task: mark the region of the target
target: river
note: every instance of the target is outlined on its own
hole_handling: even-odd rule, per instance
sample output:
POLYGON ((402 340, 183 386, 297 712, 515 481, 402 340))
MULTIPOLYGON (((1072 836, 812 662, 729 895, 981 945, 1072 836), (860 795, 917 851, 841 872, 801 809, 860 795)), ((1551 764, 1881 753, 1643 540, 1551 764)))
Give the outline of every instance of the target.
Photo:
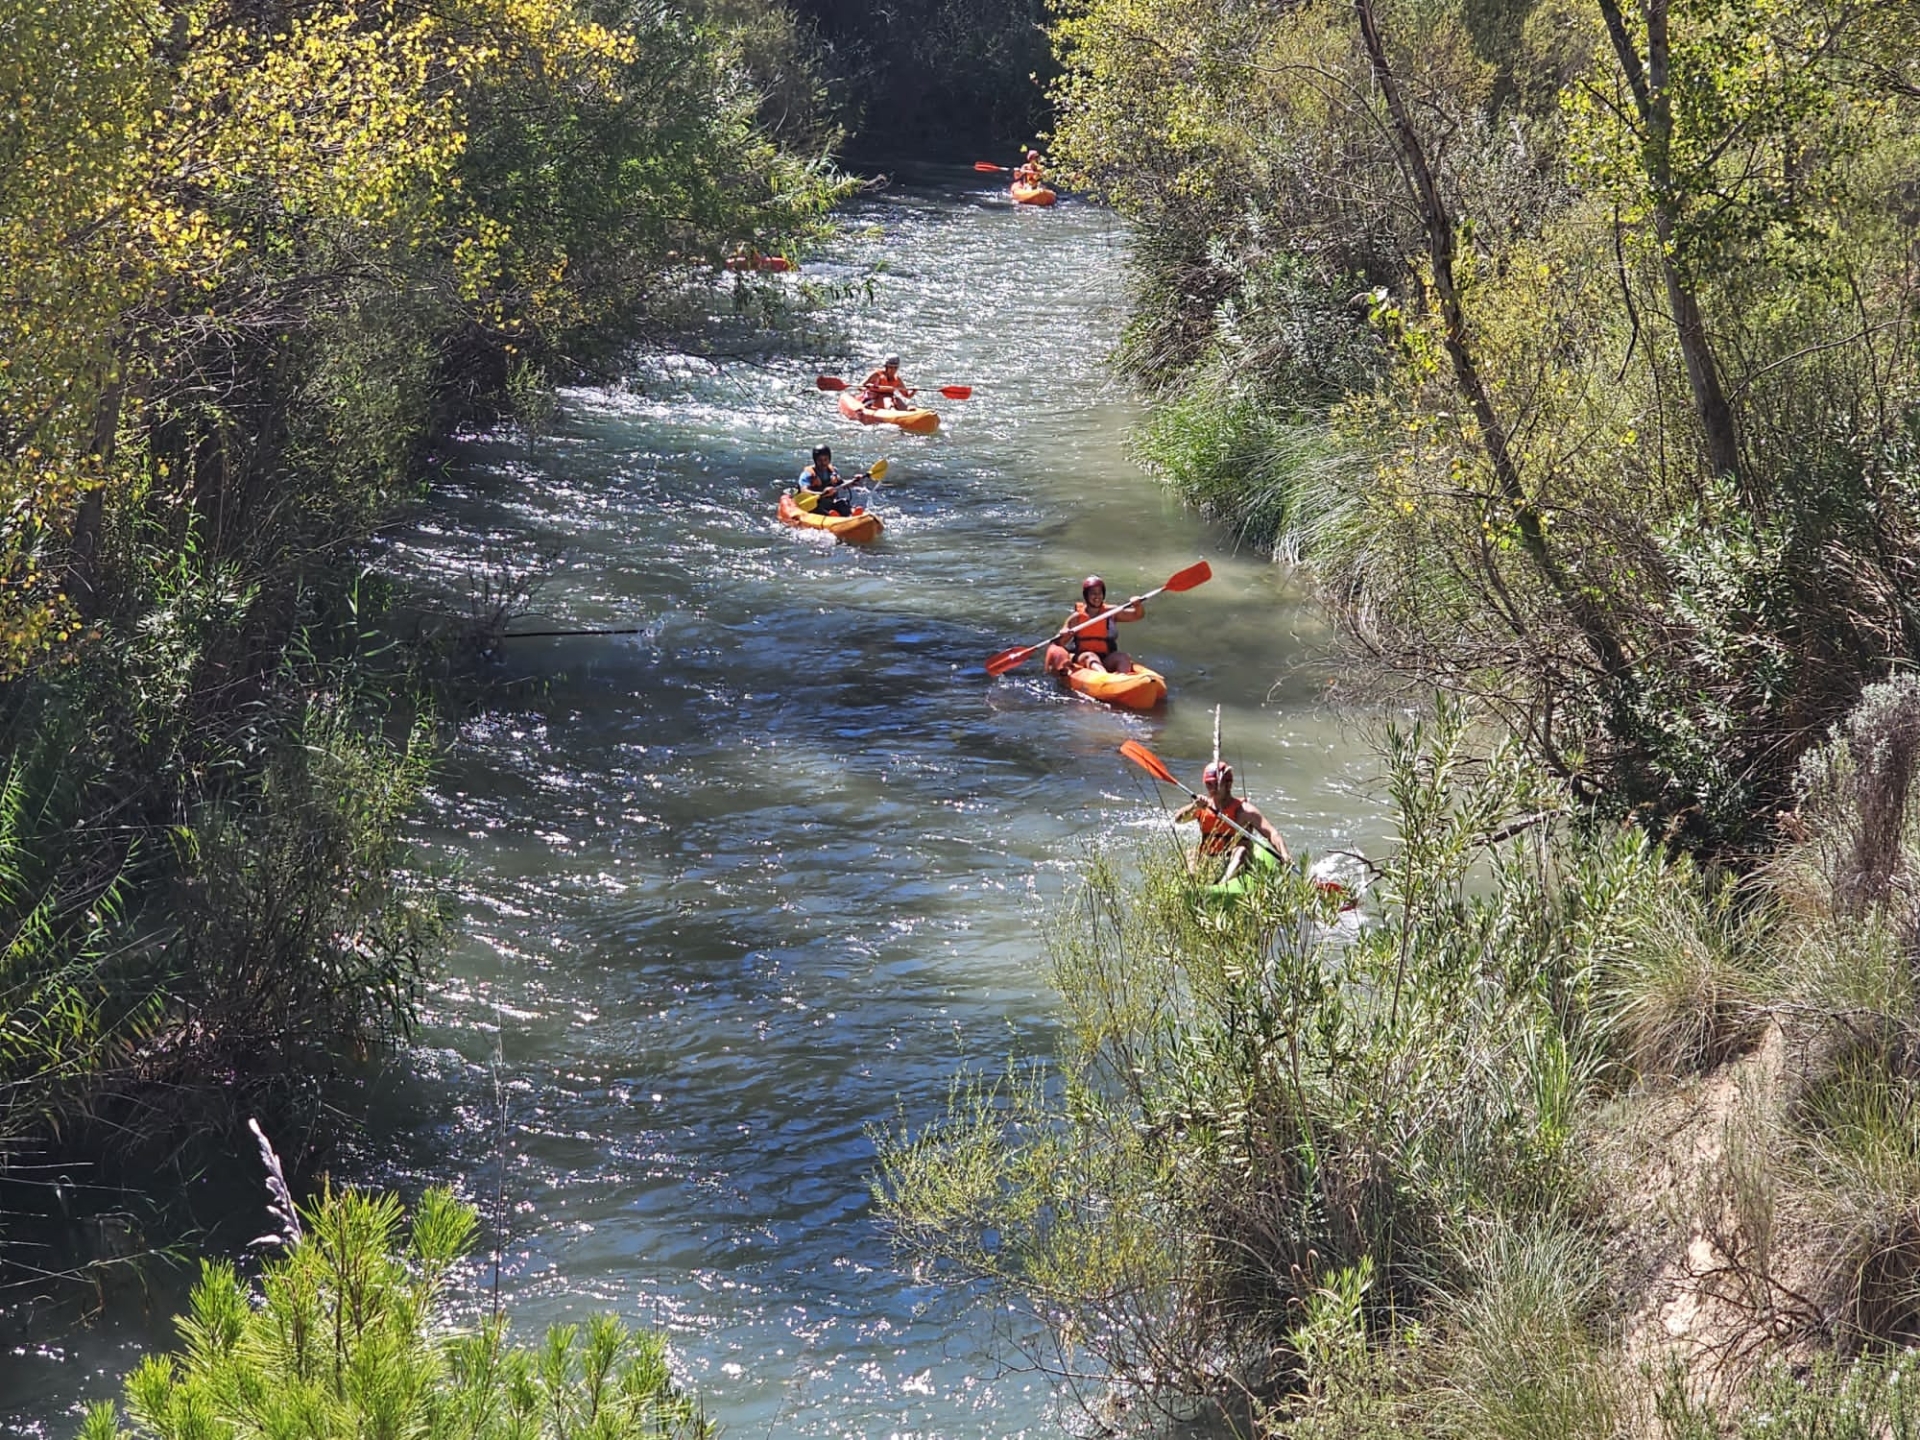
MULTIPOLYGON (((376 1088, 375 1123, 348 1178, 407 1189, 449 1182, 509 1227, 499 1285, 520 1334, 603 1307, 670 1331, 677 1368, 734 1436, 1040 1436, 1060 1433, 1048 1385, 1021 1362, 1024 1321, 900 1273, 869 1210, 870 1126, 937 1116, 958 1070, 1050 1049, 1056 1016, 1036 923, 1095 845, 1165 828, 1170 802, 1114 753, 1136 737, 1197 778, 1218 703, 1243 790, 1309 851, 1351 845, 1378 824, 1357 786, 1368 767, 1302 665, 1322 636, 1283 573, 1175 505, 1126 458, 1133 404, 1102 364, 1122 320, 1127 232, 1109 212, 1069 201, 1048 212, 1014 208, 982 177, 939 171, 847 206, 840 240, 773 287, 830 294, 803 351, 740 320, 718 329, 729 358, 650 357, 615 385, 568 390, 539 439, 504 431, 461 438, 442 487, 388 553, 389 569, 453 595, 484 565, 554 556, 524 629, 639 626, 640 635, 508 641, 501 700, 466 724, 414 830, 422 855, 458 874, 457 942, 411 1051, 376 1088), (1095 569, 1116 597, 1147 590, 1204 555, 1215 580, 1154 602, 1126 640, 1174 686, 1163 712, 1126 716, 1064 694, 1033 666, 989 682, 984 656, 1047 635, 1095 569), (819 439, 846 470, 886 456, 885 538, 871 549, 832 546, 774 523, 773 498, 819 439), (975 386, 924 440, 843 422, 811 382, 822 367, 852 374, 891 350, 912 382, 975 386)), ((52 1436, 165 1326, 120 1305, 87 1330, 15 1345, 9 1431, 52 1436)))

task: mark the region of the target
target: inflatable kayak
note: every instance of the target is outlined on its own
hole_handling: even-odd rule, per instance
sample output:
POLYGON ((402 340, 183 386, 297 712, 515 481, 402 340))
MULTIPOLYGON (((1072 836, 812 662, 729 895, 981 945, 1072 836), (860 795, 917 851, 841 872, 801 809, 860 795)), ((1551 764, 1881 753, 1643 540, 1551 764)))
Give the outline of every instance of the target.
POLYGON ((791 494, 784 494, 780 497, 777 513, 781 523, 799 528, 825 531, 841 541, 852 543, 866 543, 878 538, 884 529, 879 516, 862 508, 850 516, 822 515, 802 510, 795 503, 791 494))
POLYGON ((1054 204, 1057 197, 1055 191, 1043 184, 1030 184, 1016 180, 1009 189, 1014 201, 1019 204, 1046 206, 1054 204))
POLYGON ((867 424, 892 424, 911 434, 932 434, 939 427, 939 416, 930 410, 920 409, 903 410, 872 407, 861 404, 855 392, 847 391, 838 396, 838 407, 843 416, 867 424))
POLYGON ((1069 669, 1051 663, 1059 647, 1050 647, 1048 669, 1061 676, 1073 690, 1090 698, 1122 708, 1137 710, 1149 709, 1161 702, 1167 694, 1167 685, 1160 674, 1136 662, 1132 670, 1121 675, 1089 666, 1069 669))

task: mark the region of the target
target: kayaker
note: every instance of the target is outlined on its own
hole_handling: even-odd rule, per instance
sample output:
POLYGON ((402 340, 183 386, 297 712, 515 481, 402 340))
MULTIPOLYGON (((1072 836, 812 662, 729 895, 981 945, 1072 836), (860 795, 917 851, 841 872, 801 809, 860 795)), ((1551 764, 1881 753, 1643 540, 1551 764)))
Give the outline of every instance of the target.
POLYGON ((1012 182, 1037 186, 1043 183, 1039 152, 1030 148, 1025 153, 1023 163, 1015 167, 1012 172, 1012 182))
POLYGON ((908 387, 898 373, 901 359, 896 355, 889 355, 881 366, 870 373, 861 384, 860 402, 869 408, 908 410, 914 407, 907 403, 908 399, 917 393, 915 389, 908 387))
POLYGON ((820 498, 813 513, 836 516, 848 516, 853 514, 851 500, 845 492, 847 487, 832 464, 831 447, 820 445, 811 450, 811 464, 801 471, 798 482, 800 489, 818 494, 820 498))
POLYGON ((1269 843, 1282 863, 1292 863, 1283 837, 1251 802, 1232 795, 1234 775, 1231 766, 1217 759, 1206 766, 1201 777, 1208 801, 1194 801, 1175 815, 1175 823, 1196 820, 1201 828, 1196 862, 1228 857, 1220 882, 1231 880, 1242 868, 1253 851, 1253 842, 1233 829, 1235 824, 1269 843))
POLYGON ((1083 582, 1081 600, 1051 643, 1048 653, 1049 669, 1064 670, 1090 666, 1118 674, 1130 673, 1133 669, 1132 657, 1119 650, 1117 643, 1117 623, 1142 620, 1145 610, 1139 597, 1131 597, 1102 623, 1075 632, 1072 627, 1099 616, 1107 608, 1105 582, 1099 575, 1089 575, 1083 582))

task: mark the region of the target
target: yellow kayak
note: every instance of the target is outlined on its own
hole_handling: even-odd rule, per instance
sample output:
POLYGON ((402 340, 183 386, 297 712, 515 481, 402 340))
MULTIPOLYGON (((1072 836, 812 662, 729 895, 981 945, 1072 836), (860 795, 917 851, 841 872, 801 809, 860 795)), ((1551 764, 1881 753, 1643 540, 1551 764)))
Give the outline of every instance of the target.
POLYGON ((779 500, 777 514, 781 523, 799 528, 825 531, 839 540, 850 543, 866 543, 878 538, 884 529, 879 516, 863 508, 848 516, 822 515, 802 510, 795 503, 791 494, 783 494, 779 500))
POLYGON ((922 409, 903 410, 865 406, 860 403, 855 393, 848 390, 839 396, 838 406, 843 416, 867 424, 892 424, 909 433, 922 434, 933 434, 939 426, 939 416, 933 411, 922 409))

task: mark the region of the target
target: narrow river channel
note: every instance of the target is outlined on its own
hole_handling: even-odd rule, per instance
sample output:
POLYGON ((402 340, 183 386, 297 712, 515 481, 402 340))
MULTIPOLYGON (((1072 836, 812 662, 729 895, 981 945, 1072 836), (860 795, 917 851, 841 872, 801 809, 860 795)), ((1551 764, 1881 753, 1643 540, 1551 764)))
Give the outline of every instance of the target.
MULTIPOLYGON (((871 1125, 934 1118, 960 1068, 1049 1050, 1055 1021, 1038 924, 1094 845, 1164 828, 1170 803, 1114 753, 1131 736, 1197 777, 1218 703, 1242 788, 1309 851, 1350 844, 1376 824, 1355 785, 1368 768, 1299 663, 1320 637, 1281 573, 1170 503, 1126 456, 1133 407, 1103 366, 1122 317, 1126 230, 1107 212, 1079 204, 1020 211, 978 177, 942 173, 848 206, 841 240, 779 284, 836 286, 817 354, 760 350, 717 365, 687 357, 651 361, 621 384, 567 391, 547 434, 469 436, 391 566, 450 589, 491 559, 559 555, 523 629, 641 626, 638 636, 509 641, 506 674, 526 684, 465 726, 415 831, 422 852, 459 874, 457 943, 411 1054, 386 1086, 357 1180, 405 1188, 450 1182, 511 1228, 499 1285, 519 1334, 603 1307, 671 1331, 676 1365, 732 1436, 1009 1436, 1059 1433, 1046 1382, 1020 1366, 1021 1321, 902 1275, 870 1213, 871 1125), (1200 555, 1214 564, 1211 584, 1155 602, 1125 637, 1174 687, 1164 711, 1131 717, 1064 694, 1032 667, 995 683, 980 668, 989 652, 1047 635, 1093 569, 1118 597, 1151 588, 1200 555), (869 550, 828 546, 773 522, 775 488, 823 438, 845 471, 885 455, 884 540, 869 550), (930 439, 860 430, 811 385, 827 353, 852 372, 891 350, 915 383, 974 385, 930 439)), ((20 1431, 70 1434, 63 1410, 132 1360, 128 1333, 111 1328, 16 1360, 33 1371, 20 1431)))

